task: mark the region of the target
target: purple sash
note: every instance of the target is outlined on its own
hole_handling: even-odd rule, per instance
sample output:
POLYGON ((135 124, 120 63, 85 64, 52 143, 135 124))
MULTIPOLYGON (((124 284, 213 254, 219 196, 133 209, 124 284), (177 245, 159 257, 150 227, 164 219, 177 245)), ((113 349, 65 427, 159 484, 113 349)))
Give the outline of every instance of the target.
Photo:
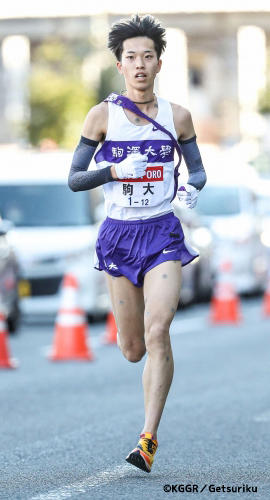
POLYGON ((176 195, 178 187, 178 176, 180 175, 178 171, 181 162, 182 156, 181 148, 179 144, 171 133, 171 132, 167 130, 161 125, 157 122, 145 114, 128 98, 122 95, 119 95, 115 93, 111 93, 104 101, 107 102, 111 102, 122 107, 127 109, 147 120, 152 123, 155 127, 163 132, 169 136, 173 142, 174 146, 177 151, 179 158, 179 160, 174 170, 174 192, 173 197, 170 201, 172 202, 176 195))

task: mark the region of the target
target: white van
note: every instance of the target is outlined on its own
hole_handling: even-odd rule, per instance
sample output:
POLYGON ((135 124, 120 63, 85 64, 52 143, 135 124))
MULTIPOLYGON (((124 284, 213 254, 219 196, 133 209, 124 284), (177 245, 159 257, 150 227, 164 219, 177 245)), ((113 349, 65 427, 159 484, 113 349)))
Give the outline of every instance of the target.
POLYGON ((226 155, 219 154, 216 158, 215 165, 210 165, 207 171, 207 183, 199 196, 196 209, 202 220, 212 231, 214 244, 213 259, 213 267, 216 275, 222 260, 231 260, 234 283, 238 293, 251 293, 264 290, 267 276, 267 249, 262 243, 260 217, 257 211, 256 194, 255 189, 258 179, 256 172, 248 165, 240 165, 236 158, 232 161, 227 161, 226 155))
POLYGON ((109 299, 103 273, 93 269, 95 244, 97 236, 99 223, 95 223, 96 190, 72 193, 67 183, 73 153, 53 152, 14 151, 16 152, 0 152, 1 169, 0 178, 0 213, 2 218, 10 220, 13 224, 7 236, 14 249, 19 261, 21 278, 19 285, 22 312, 27 314, 44 313, 56 313, 59 307, 59 289, 64 274, 69 271, 75 272, 80 284, 80 303, 90 317, 102 315, 109 310, 109 299))

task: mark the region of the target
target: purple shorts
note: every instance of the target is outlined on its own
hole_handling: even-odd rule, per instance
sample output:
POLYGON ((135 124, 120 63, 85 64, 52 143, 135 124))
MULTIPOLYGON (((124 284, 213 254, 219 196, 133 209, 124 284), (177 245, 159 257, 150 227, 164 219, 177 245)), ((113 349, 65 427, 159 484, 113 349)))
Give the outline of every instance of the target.
POLYGON ((150 219, 129 221, 114 219, 107 217, 102 224, 99 230, 98 238, 96 244, 96 252, 97 260, 94 266, 96 269, 105 271, 109 274, 116 277, 124 276, 130 280, 135 286, 140 287, 143 285, 143 280, 146 273, 151 269, 163 262, 173 260, 180 260, 183 266, 184 266, 200 255, 185 242, 184 235, 180 221, 171 211, 170 213, 150 219))

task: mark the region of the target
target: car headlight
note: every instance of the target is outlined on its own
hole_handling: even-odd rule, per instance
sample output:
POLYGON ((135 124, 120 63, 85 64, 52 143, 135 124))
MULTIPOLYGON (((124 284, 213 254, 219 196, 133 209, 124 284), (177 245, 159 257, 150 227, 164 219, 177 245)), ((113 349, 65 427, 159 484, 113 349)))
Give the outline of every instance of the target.
POLYGON ((78 259, 79 260, 91 256, 91 249, 88 245, 88 247, 78 250, 72 252, 65 255, 64 259, 69 263, 72 263, 78 259))
POLYGON ((195 229, 192 234, 192 239, 195 245, 202 248, 207 248, 212 242, 212 236, 210 232, 207 228, 203 227, 202 227, 195 229))
POLYGON ((265 230, 261 233, 260 237, 262 244, 267 247, 270 247, 270 232, 269 230, 265 230))

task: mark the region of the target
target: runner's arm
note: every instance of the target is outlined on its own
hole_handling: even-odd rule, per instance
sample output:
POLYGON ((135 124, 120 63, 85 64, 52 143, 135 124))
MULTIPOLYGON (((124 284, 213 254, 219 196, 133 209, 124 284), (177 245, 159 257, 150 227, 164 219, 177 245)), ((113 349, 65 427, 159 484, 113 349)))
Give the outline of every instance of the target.
POLYGON ((196 140, 196 136, 190 112, 186 109, 180 106, 175 105, 173 106, 175 126, 179 142, 188 171, 189 175, 187 183, 200 190, 204 187, 207 179, 200 153, 196 140))
POLYGON ((86 118, 82 131, 82 135, 74 153, 68 179, 68 185, 72 191, 77 191, 88 190, 112 181, 117 178, 113 165, 97 170, 87 170, 90 163, 94 155, 96 149, 99 143, 106 134, 107 110, 107 106, 105 103, 101 103, 90 110, 86 118))

